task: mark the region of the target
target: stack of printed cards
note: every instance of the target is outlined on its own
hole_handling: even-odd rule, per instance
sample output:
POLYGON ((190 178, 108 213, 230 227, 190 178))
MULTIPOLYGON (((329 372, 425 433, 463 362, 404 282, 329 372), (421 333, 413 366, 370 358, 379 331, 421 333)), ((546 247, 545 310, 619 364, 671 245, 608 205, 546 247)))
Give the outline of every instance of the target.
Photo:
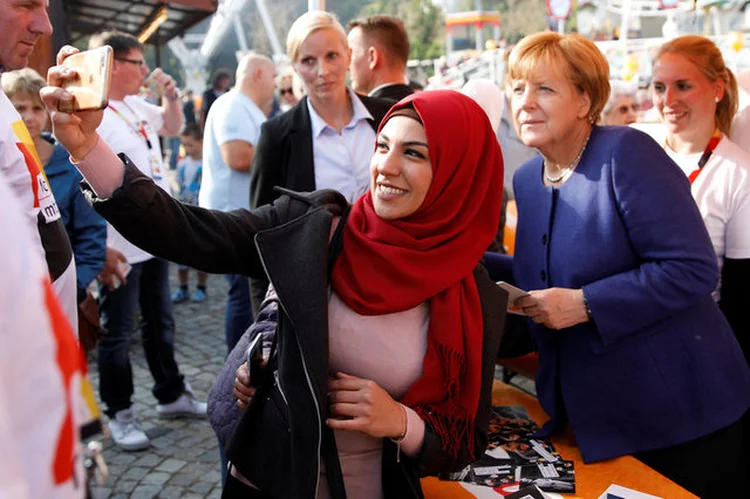
POLYGON ((534 439, 533 434, 539 429, 522 406, 499 406, 493 408, 489 426, 489 444, 485 455, 460 472, 443 476, 443 479, 455 480, 493 487, 495 491, 504 496, 517 492, 522 487, 535 486, 544 491, 571 493, 575 492, 575 478, 573 462, 563 460, 550 442, 542 439, 534 439))

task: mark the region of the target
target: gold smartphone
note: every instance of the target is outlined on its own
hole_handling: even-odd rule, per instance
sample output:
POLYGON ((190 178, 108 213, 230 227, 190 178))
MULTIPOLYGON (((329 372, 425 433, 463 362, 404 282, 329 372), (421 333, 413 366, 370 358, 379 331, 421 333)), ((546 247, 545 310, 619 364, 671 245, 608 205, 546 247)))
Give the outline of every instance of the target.
POLYGON ((113 51, 110 46, 106 45, 101 47, 75 54, 65 59, 62 65, 76 70, 78 77, 63 84, 63 88, 73 95, 73 99, 69 101, 60 101, 58 107, 61 112, 73 112, 104 109, 108 104, 113 58, 113 51))

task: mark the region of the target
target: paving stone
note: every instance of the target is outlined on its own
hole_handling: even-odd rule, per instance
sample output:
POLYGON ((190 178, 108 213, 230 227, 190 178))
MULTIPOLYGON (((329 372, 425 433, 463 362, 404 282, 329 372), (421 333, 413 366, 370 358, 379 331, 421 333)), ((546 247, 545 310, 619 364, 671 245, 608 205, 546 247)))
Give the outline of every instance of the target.
POLYGON ((169 473, 173 473, 179 470, 184 467, 187 463, 184 461, 177 459, 167 459, 159 465, 156 469, 160 471, 164 471, 169 473))
POLYGON ((123 452, 112 453, 112 457, 108 456, 107 462, 109 466, 116 465, 129 465, 138 459, 138 454, 135 454, 123 452))
POLYGON ((190 488, 191 492, 202 494, 207 494, 215 485, 214 483, 210 483, 203 481, 199 481, 192 484, 190 488))
POLYGON ((163 488, 158 497, 161 499, 182 499, 185 495, 185 490, 183 487, 169 486, 163 488))
POLYGON ((177 473, 179 474, 174 474, 168 483, 175 486, 186 487, 193 483, 197 480, 195 476, 189 474, 183 473, 177 473))
POLYGON ((201 478, 207 474, 208 472, 212 471, 219 466, 218 463, 207 463, 198 461, 200 462, 189 463, 180 471, 191 475, 197 478, 201 478))
POLYGON ((164 460, 161 457, 152 453, 149 453, 144 455, 131 464, 132 466, 149 468, 154 468, 164 460))
POLYGON ((137 481, 127 480, 128 479, 123 479, 112 485, 114 490, 127 491, 128 494, 137 487, 138 483, 137 481))
POLYGON ((158 485, 163 486, 170 478, 170 474, 165 472, 160 472, 158 471, 154 472, 152 471, 141 480, 140 485, 158 485))
POLYGON ((206 482, 213 483, 220 483, 221 481, 221 475, 219 471, 217 465, 216 469, 205 474, 202 480, 206 482))
POLYGON ((112 489, 108 487, 92 487, 90 493, 91 491, 91 499, 105 499, 109 498, 112 494, 112 489))
POLYGON ((215 462, 219 459, 218 452, 219 451, 212 451, 214 450, 205 452, 199 456, 198 455, 198 459, 202 462, 215 462))
POLYGON ((121 477, 127 480, 132 480, 139 481, 145 477, 150 471, 150 468, 134 467, 129 467, 121 477))
POLYGON ((131 495, 131 499, 152 499, 158 497, 163 487, 156 485, 138 485, 133 491, 131 495))
POLYGON ((220 499, 222 491, 221 487, 215 487, 206 497, 206 499, 220 499))

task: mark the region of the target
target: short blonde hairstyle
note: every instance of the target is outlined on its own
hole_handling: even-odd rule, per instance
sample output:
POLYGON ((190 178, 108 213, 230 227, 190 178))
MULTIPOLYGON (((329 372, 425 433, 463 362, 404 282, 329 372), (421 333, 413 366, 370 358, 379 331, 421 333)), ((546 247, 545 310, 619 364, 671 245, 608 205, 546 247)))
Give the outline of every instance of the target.
POLYGON ((41 103, 40 90, 46 85, 46 81, 34 70, 29 67, 14 71, 6 72, 2 74, 2 84, 3 92, 10 98, 19 95, 27 96, 36 102, 41 103))
POLYGON ((713 83, 720 79, 724 81, 724 94, 722 98, 717 104, 715 114, 716 127, 723 133, 729 135, 733 119, 737 111, 739 99, 738 85, 734 74, 725 64, 721 51, 710 39, 696 35, 686 35, 674 39, 662 45, 653 60, 655 65, 662 56, 669 53, 681 55, 693 63, 708 80, 713 83))
POLYGON ((591 103, 588 118, 591 123, 596 123, 609 97, 610 90, 608 62, 596 45, 583 35, 575 34, 563 35, 551 32, 542 32, 525 37, 513 48, 508 61, 510 79, 531 79, 542 65, 562 64, 566 75, 579 92, 587 94, 591 103))
POLYGON ((303 42, 314 32, 321 29, 332 29, 340 35, 345 46, 348 47, 348 43, 347 34, 335 14, 324 11, 310 11, 297 18, 290 28, 287 38, 287 55, 291 62, 296 62, 299 55, 300 48, 303 42))

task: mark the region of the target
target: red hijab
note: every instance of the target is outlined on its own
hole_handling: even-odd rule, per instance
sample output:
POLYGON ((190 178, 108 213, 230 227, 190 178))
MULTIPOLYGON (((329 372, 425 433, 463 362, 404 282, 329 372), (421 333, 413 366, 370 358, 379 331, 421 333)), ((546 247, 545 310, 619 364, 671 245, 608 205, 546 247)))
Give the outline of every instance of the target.
POLYGON ((503 160, 497 140, 484 111, 472 99, 454 91, 426 91, 409 96, 395 105, 381 122, 381 129, 397 109, 413 106, 424 125, 433 172, 433 179, 425 199, 415 213, 398 220, 383 220, 375 213, 371 191, 358 199, 352 208, 344 230, 343 247, 332 272, 332 288, 348 307, 363 315, 378 315, 408 310, 427 300, 430 305, 430 320, 422 376, 412 384, 401 402, 412 408, 432 426, 446 449, 456 456, 463 438, 468 439, 468 450, 473 453, 474 424, 481 388, 483 330, 482 310, 473 271, 497 232, 503 191, 503 160))

